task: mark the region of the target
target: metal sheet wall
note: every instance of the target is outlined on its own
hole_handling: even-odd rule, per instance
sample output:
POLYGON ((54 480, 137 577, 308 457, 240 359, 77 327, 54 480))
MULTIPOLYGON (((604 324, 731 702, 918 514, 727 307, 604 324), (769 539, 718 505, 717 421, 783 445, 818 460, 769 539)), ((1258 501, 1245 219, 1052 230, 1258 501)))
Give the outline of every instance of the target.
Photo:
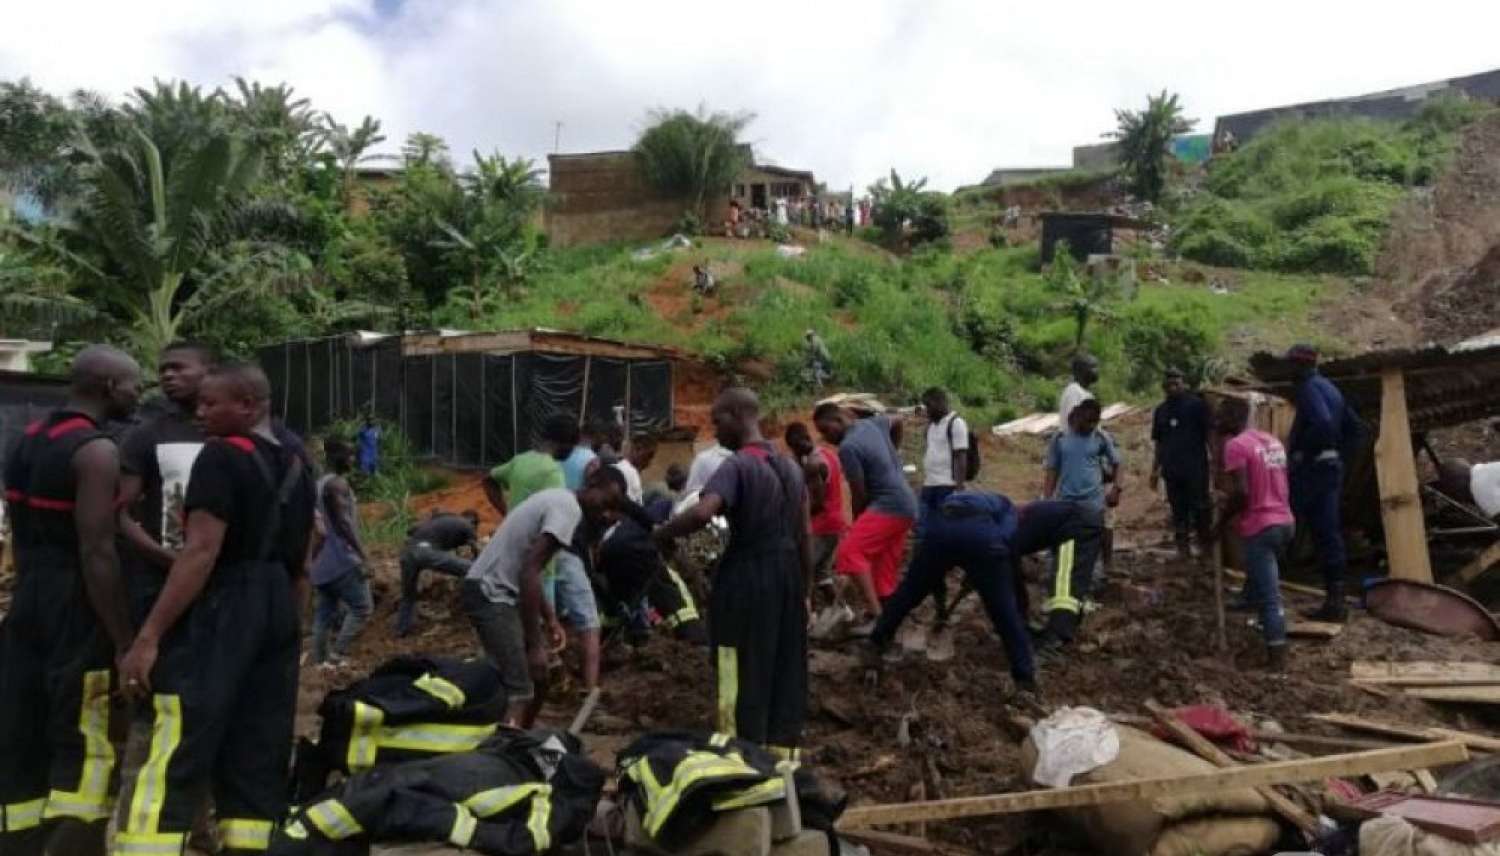
POLYGON ((273 385, 273 413, 299 434, 315 433, 340 420, 356 419, 373 410, 377 418, 400 425, 416 454, 460 467, 490 466, 536 444, 545 419, 558 412, 583 420, 613 421, 616 407, 628 404, 631 433, 657 432, 672 427, 672 367, 669 362, 530 352, 511 355, 457 354, 403 357, 399 340, 393 337, 368 347, 352 347, 346 339, 334 338, 272 346, 262 350, 259 358, 273 385))

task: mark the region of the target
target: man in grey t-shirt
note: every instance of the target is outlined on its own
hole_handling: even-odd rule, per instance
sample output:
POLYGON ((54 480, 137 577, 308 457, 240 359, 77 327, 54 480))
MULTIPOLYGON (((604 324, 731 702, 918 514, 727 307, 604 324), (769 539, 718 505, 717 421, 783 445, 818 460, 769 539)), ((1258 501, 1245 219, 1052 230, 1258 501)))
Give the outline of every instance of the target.
POLYGON ((554 637, 559 633, 557 619, 541 594, 541 571, 560 549, 569 548, 585 518, 597 523, 606 511, 617 509, 625 493, 624 477, 611 466, 594 469, 578 491, 556 488, 538 491, 511 511, 468 572, 462 585, 461 602, 488 657, 500 672, 507 699, 506 723, 521 728, 531 727, 545 700, 547 669, 547 635, 544 622, 554 637))
POLYGON ((906 539, 916 518, 916 500, 906 480, 897 447, 901 430, 900 422, 880 413, 859 420, 832 402, 825 402, 814 411, 814 424, 826 441, 839 446, 839 458, 850 494, 853 523, 835 553, 834 566, 838 574, 854 577, 859 586, 865 606, 864 626, 854 632, 871 630, 884 600, 896 590, 906 539))

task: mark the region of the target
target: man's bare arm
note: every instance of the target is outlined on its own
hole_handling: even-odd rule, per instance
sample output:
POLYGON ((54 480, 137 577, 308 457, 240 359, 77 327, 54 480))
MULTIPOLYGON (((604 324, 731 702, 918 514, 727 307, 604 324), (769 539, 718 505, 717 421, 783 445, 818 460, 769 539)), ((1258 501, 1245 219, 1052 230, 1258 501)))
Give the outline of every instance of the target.
POLYGON ((1058 474, 1056 470, 1048 468, 1044 470, 1044 480, 1042 494, 1044 498, 1052 498, 1055 494, 1057 488, 1058 474))
POLYGON ((175 558, 175 553, 165 547, 151 536, 132 512, 143 494, 143 480, 139 475, 122 474, 119 483, 119 492, 117 525, 130 547, 149 561, 165 570, 170 567, 175 558))
POLYGON ((902 446, 904 437, 904 421, 900 414, 892 414, 888 416, 890 423, 890 437, 898 453, 902 446))
POLYGON ((694 506, 677 515, 656 530, 655 535, 659 541, 679 538, 697 531, 708 525, 714 517, 721 513, 724 505, 722 497, 715 494, 704 494, 694 506))
POLYGON ((188 515, 186 541, 183 550, 173 564, 163 589, 139 633, 138 639, 154 646, 169 632, 204 589, 220 552, 227 527, 226 523, 207 511, 193 510, 188 515))
POLYGON ((856 517, 865 511, 869 503, 869 499, 862 474, 858 475, 846 475, 846 482, 849 489, 852 515, 856 517))
POLYGON ((482 481, 483 490, 487 499, 494 508, 503 516, 508 515, 508 507, 503 489, 493 477, 486 475, 482 481))
POLYGON ((558 541, 552 534, 543 533, 532 542, 527 551, 520 576, 518 597, 526 647, 530 649, 544 644, 542 623, 549 620, 550 613, 542 596, 541 579, 543 569, 561 547, 558 541))
POLYGON ((964 449, 958 449, 952 451, 951 462, 951 475, 956 487, 963 487, 966 482, 966 478, 968 455, 968 450, 964 449))
POLYGON ((115 503, 117 494, 119 471, 118 449, 113 442, 101 439, 88 442, 76 452, 72 462, 77 484, 74 515, 79 544, 79 553, 86 593, 91 605, 118 652, 124 652, 131 642, 131 630, 125 593, 115 543, 117 515, 115 503))
POLYGON ((828 468, 825 462, 820 459, 810 459, 804 466, 804 471, 809 503, 808 513, 813 516, 820 514, 824 509, 827 498, 827 484, 828 468))

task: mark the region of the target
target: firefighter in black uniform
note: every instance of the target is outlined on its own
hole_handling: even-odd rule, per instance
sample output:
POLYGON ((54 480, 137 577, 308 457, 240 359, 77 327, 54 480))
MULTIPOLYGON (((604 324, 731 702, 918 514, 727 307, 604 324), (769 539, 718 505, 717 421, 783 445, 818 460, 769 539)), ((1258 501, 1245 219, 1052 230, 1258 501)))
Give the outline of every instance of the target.
POLYGON ((4 466, 5 499, 13 527, 17 576, 10 611, 0 623, 0 855, 18 856, 43 853, 102 854, 115 756, 110 739, 114 659, 130 643, 130 621, 115 545, 115 503, 119 474, 118 449, 99 427, 108 420, 125 418, 135 406, 140 384, 140 369, 129 356, 113 348, 93 346, 80 353, 73 364, 71 393, 66 406, 29 427, 4 466))
POLYGON ((182 851, 204 788, 211 784, 225 853, 237 854, 265 852, 274 826, 287 808, 287 774, 296 704, 300 605, 305 600, 307 547, 313 524, 313 484, 304 458, 277 438, 268 421, 269 383, 255 366, 226 365, 213 368, 199 390, 197 415, 209 440, 194 462, 185 499, 186 541, 158 598, 120 666, 127 695, 151 699, 154 715, 152 749, 137 779, 115 852, 121 856, 170 856, 182 851))
POLYGON ((736 387, 721 394, 711 409, 718 443, 736 454, 724 461, 703 489, 699 502, 655 531, 664 554, 669 554, 673 539, 700 529, 721 513, 730 521, 730 543, 715 575, 709 607, 712 654, 717 674, 718 731, 764 745, 783 760, 794 760, 805 718, 807 689, 807 594, 812 583, 807 504, 801 467, 775 450, 759 433, 759 402, 751 390, 736 387))

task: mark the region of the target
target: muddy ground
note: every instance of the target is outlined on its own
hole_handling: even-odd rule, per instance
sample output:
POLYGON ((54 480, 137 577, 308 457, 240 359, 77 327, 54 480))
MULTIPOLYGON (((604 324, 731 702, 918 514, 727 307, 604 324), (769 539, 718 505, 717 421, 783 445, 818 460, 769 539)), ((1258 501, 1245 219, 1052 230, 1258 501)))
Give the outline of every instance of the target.
MULTIPOLYGON (((1070 658, 1041 674, 1043 706, 1086 705, 1111 713, 1143 714, 1147 699, 1170 705, 1218 702, 1251 722, 1273 720, 1287 730, 1339 736, 1337 731, 1304 718, 1310 713, 1341 712, 1416 724, 1443 725, 1489 733, 1485 711, 1471 707, 1433 705, 1401 696, 1378 696, 1346 682, 1352 659, 1497 661, 1500 644, 1438 638, 1386 625, 1360 611, 1333 641, 1293 640, 1289 673, 1277 676, 1263 671, 1260 637, 1243 616, 1230 615, 1230 652, 1216 651, 1211 579, 1196 563, 1180 564, 1169 549, 1165 505, 1146 488, 1145 416, 1138 413, 1113 426, 1129 460, 1116 566, 1070 658)), ((1007 665, 997 639, 971 597, 957 624, 955 659, 931 664, 919 650, 888 668, 876 687, 867 686, 855 643, 814 644, 806 744, 807 762, 859 804, 1010 791, 1027 787, 1018 765, 1014 715, 1037 716, 1037 710, 1011 704, 1007 665), (897 741, 903 717, 910 717, 911 746, 904 748, 897 741)), ((607 654, 603 701, 585 736, 591 753, 603 766, 612 767, 614 752, 646 729, 712 726, 712 672, 705 652, 663 637, 640 648, 617 647, 607 654)), ((328 688, 348 682, 393 654, 414 650, 445 654, 477 654, 475 640, 458 606, 454 580, 428 579, 417 637, 398 641, 390 635, 397 597, 395 558, 387 553, 378 561, 373 580, 378 611, 350 667, 336 671, 304 670, 300 727, 307 732, 315 727, 314 709, 328 688)), ((927 834, 940 841, 977 852, 1070 853, 1054 837, 1059 831, 1042 818, 1028 816, 932 826, 927 834)), ((1025 500, 1040 487, 1040 439, 986 439, 984 484, 1025 500)), ((549 705, 544 719, 562 727, 582 700, 566 674, 558 674, 563 686, 549 705)), ((474 499, 473 486, 461 481, 439 496, 418 501, 422 510, 474 499)), ((1316 606, 1316 597, 1294 595, 1287 604, 1290 611, 1316 606)), ((925 634, 918 620, 905 641, 914 642, 925 634)), ((1028 571, 1036 587, 1043 568, 1034 564, 1028 571)))

